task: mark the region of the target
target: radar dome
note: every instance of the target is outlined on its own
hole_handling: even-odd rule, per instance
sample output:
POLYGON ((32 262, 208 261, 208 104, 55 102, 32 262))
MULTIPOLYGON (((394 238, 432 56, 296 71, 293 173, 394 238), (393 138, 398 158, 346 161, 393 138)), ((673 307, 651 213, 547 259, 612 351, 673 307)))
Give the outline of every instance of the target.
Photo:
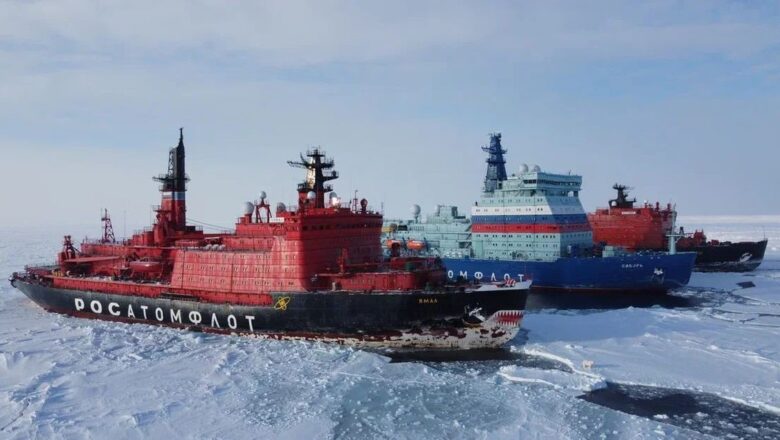
POLYGON ((332 191, 332 192, 329 193, 329 197, 330 199, 334 199, 338 198, 338 197, 337 193, 332 191))
POLYGON ((415 204, 411 206, 411 212, 413 216, 417 216, 419 215, 421 211, 421 207, 419 205, 415 204))
POLYGON ((309 191, 307 194, 307 198, 309 201, 313 201, 316 197, 316 193, 313 191, 309 191))
POLYGON ((259 195, 260 199, 261 200, 262 200, 266 199, 267 195, 265 191, 261 191, 259 195))
POLYGON ((278 204, 277 202, 276 211, 277 213, 281 213, 286 212, 286 206, 284 203, 280 202, 278 204))
POLYGON ((520 172, 523 173, 527 173, 529 170, 529 168, 528 164, 524 163, 523 163, 520 168, 520 172))
POLYGON ((541 170, 540 166, 538 165, 534 165, 532 169, 533 172, 540 172, 541 170))
POLYGON ((253 213, 255 208, 254 204, 252 202, 248 202, 248 201, 244 203, 244 211, 243 209, 244 215, 249 215, 253 213))

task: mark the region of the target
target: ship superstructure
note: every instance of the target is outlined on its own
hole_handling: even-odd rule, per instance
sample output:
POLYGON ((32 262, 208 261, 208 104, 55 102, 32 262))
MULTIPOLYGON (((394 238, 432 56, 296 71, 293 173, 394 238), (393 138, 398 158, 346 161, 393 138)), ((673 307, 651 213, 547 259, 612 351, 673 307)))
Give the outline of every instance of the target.
POLYGON ((594 233, 594 240, 597 244, 621 247, 629 251, 663 251, 673 246, 680 251, 697 253, 695 268, 701 271, 750 271, 756 269, 763 260, 768 240, 737 242, 708 240, 703 231, 696 230, 693 234, 686 234, 682 228, 675 230, 676 209, 669 203, 664 206, 657 202, 653 205, 646 202, 639 206, 635 206, 636 199, 628 199, 628 186, 616 184, 612 187, 618 192, 615 199, 610 200, 608 208, 599 208, 593 213, 587 215, 594 233))
POLYGON ((563 256, 578 255, 580 249, 591 248, 592 236, 586 215, 578 198, 582 183, 582 176, 557 174, 542 171, 537 165, 531 168, 524 164, 517 175, 506 176, 503 158, 505 151, 500 144, 501 134, 492 134, 490 146, 484 148, 489 152, 488 173, 479 203, 471 208, 473 258, 553 261, 563 256), (505 176, 500 180, 492 179, 494 175, 505 176), (491 172, 494 167, 498 168, 498 172, 491 172))
POLYGON ((499 346, 517 334, 528 286, 513 281, 481 286, 444 286, 445 270, 438 259, 430 257, 385 257, 379 239, 383 216, 369 208, 367 199, 343 203, 328 183, 338 177, 332 160, 316 148, 289 165, 307 170, 305 180, 297 186, 297 206, 276 205, 273 211, 264 191, 257 202, 247 202, 233 232, 209 234, 187 224, 185 154, 182 133, 178 145, 170 151, 168 172, 154 179, 160 183, 161 199, 153 226, 119 242, 105 232, 100 240, 84 240, 79 249, 67 235, 55 265, 29 268, 13 275, 11 283, 48 310, 85 317, 133 322, 145 322, 217 332, 246 333, 264 337, 322 340, 385 347, 473 348, 499 346))
POLYGON ((629 189, 626 185, 616 184, 612 187, 618 192, 615 199, 610 200, 608 208, 600 208, 587 216, 593 231, 593 238, 595 243, 602 243, 607 245, 620 246, 630 251, 643 250, 665 250, 668 246, 668 236, 673 230, 676 214, 670 203, 664 206, 657 202, 653 205, 646 202, 639 206, 635 206, 636 199, 628 199, 628 193, 629 189))
POLYGON ((398 250, 422 251, 442 257, 444 256, 456 258, 473 255, 471 237, 471 222, 465 215, 460 215, 457 207, 449 205, 437 205, 433 213, 427 215, 425 219, 421 219, 421 209, 419 205, 412 205, 412 212, 413 218, 409 220, 389 220, 384 223, 383 232, 387 238, 385 244, 388 250, 398 246, 398 250))
MULTIPOLYGON (((507 175, 501 134, 491 134, 489 145, 482 148, 488 154, 486 175, 481 198, 471 209, 471 218, 453 222, 438 212, 421 221, 419 215, 409 221, 387 220, 384 225, 387 243, 425 243, 423 252, 442 257, 451 279, 497 280, 522 276, 533 279, 533 289, 573 291, 664 291, 688 284, 695 255, 691 253, 653 253, 629 254, 609 246, 602 248, 594 246, 592 230, 578 196, 582 186, 582 176, 545 172, 538 166, 522 165, 517 174, 507 175)), ((413 254, 416 249, 406 245, 407 252, 413 254)))

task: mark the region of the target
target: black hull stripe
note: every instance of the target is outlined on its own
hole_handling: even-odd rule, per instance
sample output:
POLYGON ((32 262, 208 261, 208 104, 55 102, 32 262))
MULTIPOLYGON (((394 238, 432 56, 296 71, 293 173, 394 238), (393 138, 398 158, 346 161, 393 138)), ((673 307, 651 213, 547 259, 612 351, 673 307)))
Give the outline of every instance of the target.
POLYGON ((446 332, 463 327, 464 312, 480 308, 482 315, 488 317, 500 310, 524 310, 528 291, 517 289, 501 289, 496 291, 440 294, 378 294, 296 293, 274 294, 274 304, 267 307, 230 305, 157 298, 152 298, 59 289, 16 279, 15 285, 36 303, 48 310, 69 315, 125 322, 140 322, 221 333, 239 333, 272 335, 276 333, 306 338, 325 335, 342 337, 347 336, 365 338, 370 334, 379 337, 387 337, 424 326, 434 332, 446 332))

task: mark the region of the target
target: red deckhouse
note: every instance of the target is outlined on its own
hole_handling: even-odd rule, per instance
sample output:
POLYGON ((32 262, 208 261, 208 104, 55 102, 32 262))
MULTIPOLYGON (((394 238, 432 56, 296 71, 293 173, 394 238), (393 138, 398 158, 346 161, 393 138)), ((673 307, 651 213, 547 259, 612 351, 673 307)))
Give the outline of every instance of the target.
POLYGON ((610 200, 608 208, 599 208, 593 213, 587 215, 593 232, 593 239, 595 243, 606 243, 610 245, 619 246, 631 251, 647 249, 660 250, 664 249, 668 242, 668 235, 673 229, 675 212, 671 204, 661 208, 658 202, 654 205, 645 203, 640 207, 634 207, 635 199, 629 200, 626 193, 627 186, 615 184, 613 188, 617 191, 617 198, 610 200))
POLYGON ((382 222, 381 214, 369 210, 365 199, 343 205, 327 182, 338 177, 332 162, 318 149, 311 150, 298 162, 287 163, 307 170, 307 178, 298 187, 298 206, 290 210, 279 202, 273 218, 264 192, 257 204, 248 202, 243 216, 239 218, 234 233, 208 234, 186 224, 186 185, 188 178, 184 173, 185 150, 181 133, 179 143, 170 152, 168 173, 154 178, 161 183, 162 203, 156 210, 156 221, 151 229, 138 233, 122 243, 114 242, 107 233, 100 241, 85 241, 77 253, 68 236, 58 259, 61 270, 71 276, 54 277, 54 286, 64 288, 97 288, 102 291, 121 293, 126 290, 138 294, 156 296, 163 290, 179 295, 240 304, 253 304, 269 300, 263 294, 272 291, 308 291, 317 289, 374 290, 402 290, 443 283, 444 271, 427 259, 399 260, 383 263, 383 254, 379 238, 382 222))

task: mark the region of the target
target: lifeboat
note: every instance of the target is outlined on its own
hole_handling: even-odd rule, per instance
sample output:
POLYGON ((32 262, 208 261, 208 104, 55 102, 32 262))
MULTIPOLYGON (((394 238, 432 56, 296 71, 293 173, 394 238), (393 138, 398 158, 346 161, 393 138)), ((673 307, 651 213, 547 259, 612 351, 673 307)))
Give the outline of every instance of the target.
POLYGON ((416 240, 410 240, 405 243, 407 244, 406 245, 407 249, 415 251, 421 251, 426 249, 428 244, 424 241, 416 240))

